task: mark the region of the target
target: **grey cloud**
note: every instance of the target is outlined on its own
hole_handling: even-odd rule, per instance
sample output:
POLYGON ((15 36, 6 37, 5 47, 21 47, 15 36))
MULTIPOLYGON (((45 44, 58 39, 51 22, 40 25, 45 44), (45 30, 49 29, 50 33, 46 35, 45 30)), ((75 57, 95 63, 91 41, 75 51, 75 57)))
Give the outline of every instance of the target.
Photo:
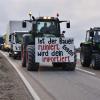
POLYGON ((69 34, 75 38, 75 44, 79 46, 79 43, 85 39, 82 38, 85 38, 85 32, 89 27, 98 26, 100 25, 99 18, 100 20, 100 12, 99 14, 100 5, 99 7, 100 1, 98 0, 9 0, 3 1, 5 0, 0 0, 0 32, 1 34, 5 32, 6 31, 6 27, 9 20, 19 20, 28 19, 28 13, 29 9, 31 9, 34 16, 40 16, 38 15, 44 16, 56 16, 57 11, 60 15, 60 18, 63 19, 67 19, 71 21, 71 29, 65 30, 67 31, 66 36, 69 36, 69 34))

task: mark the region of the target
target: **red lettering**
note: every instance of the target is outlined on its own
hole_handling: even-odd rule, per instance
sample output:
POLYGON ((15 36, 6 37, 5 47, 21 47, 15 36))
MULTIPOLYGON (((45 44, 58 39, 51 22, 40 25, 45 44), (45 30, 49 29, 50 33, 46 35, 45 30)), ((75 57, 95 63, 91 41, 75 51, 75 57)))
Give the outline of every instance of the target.
POLYGON ((69 57, 70 56, 66 57, 60 56, 55 57, 57 56, 53 57, 42 57, 42 61, 45 62, 70 62, 69 57))
POLYGON ((53 50, 54 51, 59 50, 58 44, 54 44, 56 45, 52 44, 47 45, 45 44, 41 44, 43 45, 38 45, 38 50, 42 50, 40 51, 45 50, 53 50))

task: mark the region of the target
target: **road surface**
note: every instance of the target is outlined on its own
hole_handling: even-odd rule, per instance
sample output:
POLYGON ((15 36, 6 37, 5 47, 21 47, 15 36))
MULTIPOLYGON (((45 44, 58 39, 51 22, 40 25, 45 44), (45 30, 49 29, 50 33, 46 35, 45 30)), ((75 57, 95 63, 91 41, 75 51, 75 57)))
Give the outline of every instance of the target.
POLYGON ((44 100, 100 100, 100 71, 94 71, 93 69, 89 68, 82 68, 79 62, 77 66, 77 67, 75 71, 64 71, 60 69, 55 69, 51 67, 40 67, 39 71, 37 72, 30 72, 25 69, 27 68, 22 68, 21 65, 21 61, 19 60, 15 60, 11 58, 8 57, 8 53, 4 53, 4 54, 14 65, 21 73, 29 83, 32 88, 36 94, 39 98, 37 99, 44 100))

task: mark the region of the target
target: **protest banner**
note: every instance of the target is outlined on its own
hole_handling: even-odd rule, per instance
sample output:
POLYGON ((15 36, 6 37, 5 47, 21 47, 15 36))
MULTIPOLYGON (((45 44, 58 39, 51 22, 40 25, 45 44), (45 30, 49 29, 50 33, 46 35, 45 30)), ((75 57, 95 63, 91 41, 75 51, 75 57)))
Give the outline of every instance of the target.
POLYGON ((37 37, 39 38, 35 38, 35 62, 44 63, 59 62, 74 62, 74 42, 73 38, 63 38, 47 37, 37 37))

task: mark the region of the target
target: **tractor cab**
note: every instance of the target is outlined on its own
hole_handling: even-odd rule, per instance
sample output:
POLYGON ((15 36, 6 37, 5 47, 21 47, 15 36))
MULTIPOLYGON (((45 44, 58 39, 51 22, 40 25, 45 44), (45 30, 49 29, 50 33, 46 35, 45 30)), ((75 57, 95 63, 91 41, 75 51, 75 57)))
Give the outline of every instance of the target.
MULTIPOLYGON (((41 17, 37 19, 36 18, 35 28, 36 36, 40 36, 39 35, 41 36, 48 37, 59 37, 60 35, 60 29, 59 20, 57 18, 49 17, 41 17)), ((33 25, 34 25, 34 24, 33 23, 33 25)), ((34 30, 34 27, 33 28, 34 30)))
POLYGON ((91 29, 87 31, 86 36, 86 41, 87 41, 90 42, 88 41, 95 43, 100 43, 100 28, 99 27, 95 27, 93 28, 89 28, 91 29))
MULTIPOLYGON (((60 23, 65 22, 66 22, 66 27, 69 28, 70 28, 70 22, 66 21, 59 21, 58 17, 42 17, 34 18, 33 15, 31 20, 25 20, 31 22, 32 24, 32 28, 31 32, 34 38, 35 37, 61 37, 62 33, 61 35, 60 24, 60 23)), ((26 24, 24 20, 23 26, 26 26, 24 25, 26 24)), ((64 30, 63 35, 65 32, 64 30)))

